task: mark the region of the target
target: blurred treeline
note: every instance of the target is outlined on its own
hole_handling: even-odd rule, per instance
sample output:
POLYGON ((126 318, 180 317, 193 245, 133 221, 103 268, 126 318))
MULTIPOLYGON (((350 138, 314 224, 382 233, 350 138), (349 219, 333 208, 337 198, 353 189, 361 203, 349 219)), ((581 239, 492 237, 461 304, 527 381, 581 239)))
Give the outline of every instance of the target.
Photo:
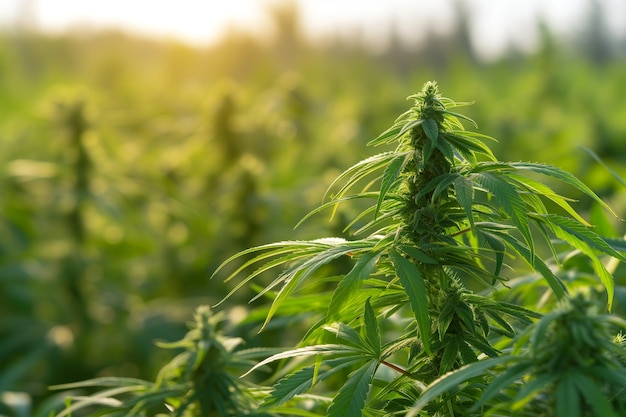
MULTIPOLYGON (((417 91, 426 80, 436 80, 447 97, 476 102, 463 111, 477 121, 481 132, 499 139, 493 150, 502 159, 553 163, 580 176, 621 213, 626 213, 625 189, 610 171, 626 177, 626 42, 608 35, 599 2, 590 2, 586 21, 580 21, 580 36, 566 39, 556 36, 544 22, 537 22, 541 40, 536 50, 524 53, 513 46, 497 60, 483 61, 468 38, 473 13, 460 2, 455 27, 449 33, 427 32, 421 42, 409 42, 394 35, 385 50, 372 50, 357 36, 312 41, 304 35, 298 10, 290 3, 269 10, 275 29, 271 37, 233 29, 210 47, 198 48, 172 41, 152 40, 113 31, 76 31, 57 36, 33 31, 3 31, 0 42, 0 391, 26 392, 37 402, 49 395, 46 386, 101 375, 153 377, 164 361, 153 344, 155 339, 175 340, 185 332, 184 324, 199 303, 215 304, 236 284, 208 278, 219 263, 242 248, 273 241, 334 235, 349 237, 343 230, 349 216, 322 214, 293 231, 298 220, 321 202, 325 189, 340 171, 375 151, 364 144, 385 129, 406 107, 405 97, 417 91), (579 147, 593 151, 605 166, 579 147)), ((230 301, 233 322, 244 317, 252 289, 242 289, 230 301)), ((281 344, 279 336, 270 329, 258 344, 281 344)), ((578 207, 593 209, 586 199, 578 207)), ((259 329, 251 324, 247 338, 259 329)))

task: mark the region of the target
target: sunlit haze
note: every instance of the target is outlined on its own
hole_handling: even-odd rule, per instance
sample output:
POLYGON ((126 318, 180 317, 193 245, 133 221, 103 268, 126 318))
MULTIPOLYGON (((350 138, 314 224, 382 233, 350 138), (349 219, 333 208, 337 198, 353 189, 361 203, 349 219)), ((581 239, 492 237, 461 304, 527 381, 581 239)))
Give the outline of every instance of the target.
MULTIPOLYGON (((231 27, 261 34, 267 33, 269 25, 267 7, 280 2, 276 0, 236 0, 222 1, 178 0, 174 2, 146 0, 111 0, 98 2, 77 0, 0 0, 0 21, 5 27, 26 21, 40 29, 56 31, 79 26, 114 27, 149 35, 174 38, 198 44, 212 43, 231 27)), ((390 26, 395 25, 399 34, 409 40, 418 40, 427 30, 444 31, 451 26, 457 1, 407 0, 346 0, 338 1, 296 0, 306 34, 313 38, 335 35, 349 35, 358 31, 365 41, 374 46, 390 32, 390 26)), ((538 15, 557 32, 567 35, 576 35, 577 23, 592 3, 587 0, 512 0, 495 2, 491 0, 464 0, 470 11, 472 40, 484 55, 495 55, 512 43, 522 48, 530 48, 535 40, 535 23, 538 15)), ((600 2, 609 13, 607 17, 613 31, 622 35, 625 29, 622 17, 626 15, 626 2, 619 0, 604 0, 600 2)))

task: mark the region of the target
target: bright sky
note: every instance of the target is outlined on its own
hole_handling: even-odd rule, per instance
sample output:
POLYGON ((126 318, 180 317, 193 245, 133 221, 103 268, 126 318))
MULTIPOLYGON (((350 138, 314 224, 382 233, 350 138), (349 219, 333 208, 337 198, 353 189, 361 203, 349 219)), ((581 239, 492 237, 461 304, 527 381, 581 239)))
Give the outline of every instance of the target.
MULTIPOLYGON (((280 0, 103 0, 99 1, 73 0, 0 0, 0 23, 5 25, 16 20, 20 13, 29 8, 39 28, 60 31, 69 26, 83 25, 120 27, 143 33, 177 38, 196 43, 206 43, 216 40, 224 30, 233 25, 254 32, 268 28, 266 6, 280 0)), ((418 38, 425 28, 447 28, 453 15, 453 0, 295 0, 299 7, 304 28, 309 36, 319 36, 328 33, 345 33, 359 28, 366 40, 378 39, 381 31, 388 34, 391 21, 398 26, 400 33, 411 38, 418 38)), ((542 16, 557 32, 571 34, 577 30, 576 24, 586 11, 591 0, 465 0, 472 10, 472 36, 485 54, 493 54, 506 47, 512 38, 517 44, 528 45, 534 41, 535 17, 542 16)), ((598 0, 605 8, 612 30, 623 36, 626 31, 626 2, 622 0, 598 0)))

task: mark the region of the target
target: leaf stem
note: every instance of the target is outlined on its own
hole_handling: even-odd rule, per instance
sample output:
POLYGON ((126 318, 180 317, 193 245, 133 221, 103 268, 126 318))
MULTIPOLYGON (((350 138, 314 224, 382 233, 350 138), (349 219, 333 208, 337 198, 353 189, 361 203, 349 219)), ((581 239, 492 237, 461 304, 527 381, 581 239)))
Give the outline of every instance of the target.
POLYGON ((459 231, 454 233, 449 236, 454 237, 470 232, 472 229, 470 228, 465 228, 467 229, 459 230, 459 231))
POLYGON ((408 372, 402 368, 398 366, 386 361, 387 360, 381 360, 380 363, 392 369, 405 376, 413 378, 413 376, 408 372))

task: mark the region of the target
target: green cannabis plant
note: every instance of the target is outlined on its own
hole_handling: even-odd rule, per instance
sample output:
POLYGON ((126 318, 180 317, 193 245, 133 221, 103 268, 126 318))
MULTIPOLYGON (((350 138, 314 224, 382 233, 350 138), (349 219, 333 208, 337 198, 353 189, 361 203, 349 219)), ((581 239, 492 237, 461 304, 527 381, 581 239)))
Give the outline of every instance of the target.
POLYGON ((216 314, 207 306, 199 306, 196 311, 190 330, 183 339, 172 343, 158 343, 161 348, 183 350, 160 370, 155 382, 134 378, 102 377, 75 383, 59 385, 51 388, 57 389, 72 390, 72 395, 68 396, 67 407, 57 417, 81 415, 140 416, 168 415, 181 417, 196 416, 226 417, 235 416, 268 416, 255 412, 258 401, 255 396, 256 389, 238 378, 238 374, 254 364, 257 357, 268 354, 268 350, 258 349, 238 349, 242 342, 240 338, 224 336, 218 328, 223 318, 221 314, 216 314), (88 396, 79 395, 80 390, 91 389, 95 387, 104 388, 88 396))
POLYGON ((611 209, 587 186, 568 172, 547 164, 498 161, 488 146, 491 137, 464 129, 462 122, 476 123, 451 109, 463 105, 441 95, 435 82, 427 82, 419 93, 410 97, 415 104, 369 145, 396 146, 394 150, 378 153, 350 167, 330 185, 328 201, 304 218, 347 202, 362 200, 371 201, 348 225, 356 239, 324 238, 307 241, 286 241, 250 248, 226 260, 218 270, 240 259, 240 265, 225 280, 231 280, 255 266, 226 297, 277 267, 283 269, 255 296, 271 298, 262 329, 277 315, 298 311, 309 315, 308 329, 299 347, 275 354, 255 365, 248 373, 272 365, 276 367, 274 383, 262 406, 269 410, 284 406, 301 409, 299 416, 314 413, 335 417, 412 415, 417 416, 608 416, 623 412, 624 376, 624 344, 615 342, 616 333, 626 328, 625 321, 609 313, 587 314, 586 302, 570 296, 574 278, 559 271, 568 252, 584 254, 605 294, 605 310, 610 311, 614 297, 614 281, 605 259, 625 260, 618 246, 596 234, 590 224, 573 208, 572 200, 554 189, 565 185, 587 196, 611 213, 611 209), (511 274, 523 268, 525 262, 546 284, 544 310, 561 304, 561 310, 542 316, 540 309, 521 306, 502 297, 511 274), (324 276, 325 267, 337 259, 351 258, 352 268, 343 275, 324 276), (563 353, 576 346, 576 354, 563 353))
POLYGON ((161 370, 155 383, 127 378, 101 378, 58 387, 75 390, 106 387, 87 396, 75 394, 58 417, 73 415, 134 415, 213 416, 391 417, 396 416, 445 417, 612 417, 626 414, 626 321, 610 311, 616 294, 613 276, 617 263, 624 260, 624 240, 601 237, 573 206, 573 200, 555 189, 572 188, 612 214, 612 210, 586 185, 566 171, 544 163, 498 161, 488 145, 492 138, 465 129, 462 122, 475 123, 453 109, 462 105, 440 95, 437 84, 430 81, 413 97, 414 105, 369 145, 391 147, 350 167, 329 186, 328 200, 302 220, 350 202, 364 208, 346 225, 353 239, 333 237, 277 242, 249 248, 225 260, 213 276, 231 268, 225 279, 229 282, 246 272, 220 304, 246 285, 258 291, 254 299, 270 299, 267 304, 251 309, 247 322, 258 320, 262 329, 294 334, 301 341, 293 348, 247 348, 239 338, 226 338, 217 330, 220 319, 207 307, 198 308, 193 328, 182 341, 161 346, 183 350, 161 370), (530 303, 519 298, 531 291, 530 303))

